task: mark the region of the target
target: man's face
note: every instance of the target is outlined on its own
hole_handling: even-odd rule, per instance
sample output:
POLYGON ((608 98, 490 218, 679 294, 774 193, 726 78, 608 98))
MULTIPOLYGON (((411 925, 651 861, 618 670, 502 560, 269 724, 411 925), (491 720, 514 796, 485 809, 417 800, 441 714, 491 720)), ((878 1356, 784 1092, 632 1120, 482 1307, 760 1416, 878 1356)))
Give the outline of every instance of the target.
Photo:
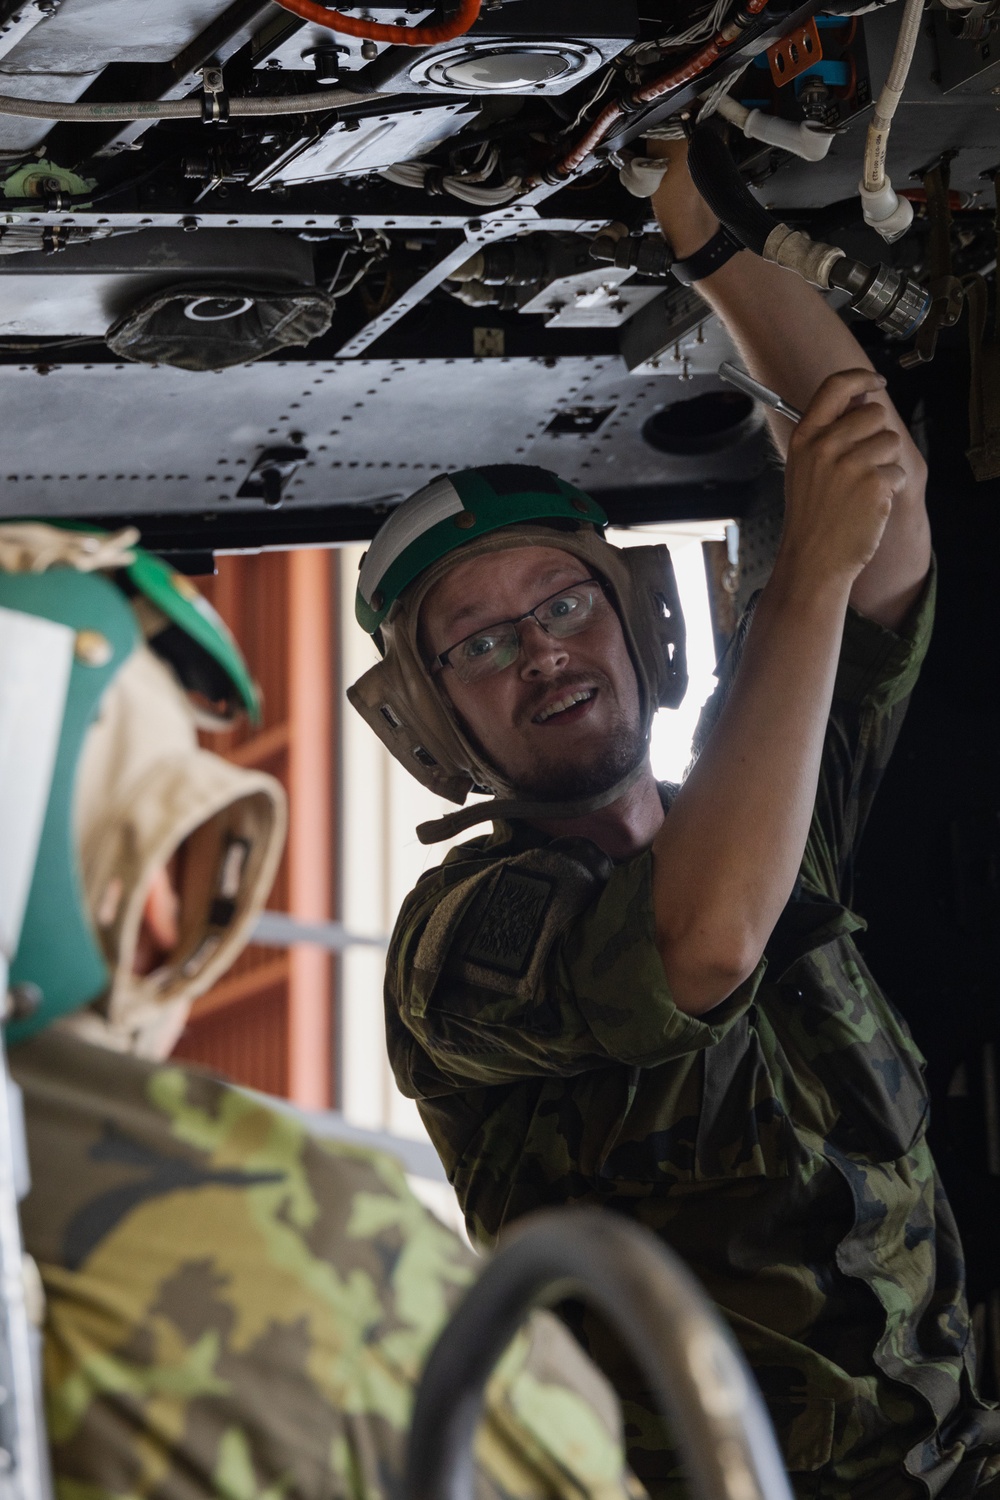
MULTIPOLYGON (((638 685, 618 617, 610 605, 597 611, 591 624, 580 633, 558 640, 529 618, 518 626, 522 652, 509 667, 472 682, 463 682, 449 665, 436 678, 474 742, 522 795, 560 800, 596 795, 611 788, 639 763, 647 747, 642 733, 638 685)), ((431 590, 421 608, 420 635, 427 659, 435 657, 480 629, 524 615, 558 591, 591 576, 584 562, 556 547, 526 546, 490 553, 456 564, 431 590)))

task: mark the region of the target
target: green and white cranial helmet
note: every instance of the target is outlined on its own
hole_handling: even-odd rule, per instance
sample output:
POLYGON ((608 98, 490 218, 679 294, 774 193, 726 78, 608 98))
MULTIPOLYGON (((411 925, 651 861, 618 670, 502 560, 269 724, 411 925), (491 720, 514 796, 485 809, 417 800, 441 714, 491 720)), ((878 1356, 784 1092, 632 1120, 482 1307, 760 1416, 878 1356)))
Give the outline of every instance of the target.
POLYGON ((0 524, 0 609, 68 626, 76 641, 49 795, 24 916, 9 970, 14 1007, 5 1029, 13 1044, 58 1021, 93 1041, 118 1050, 162 1056, 178 1036, 193 1000, 225 972, 245 946, 270 889, 285 840, 285 794, 275 778, 230 763, 198 745, 198 727, 260 711, 258 694, 239 648, 220 618, 190 582, 138 546, 135 530, 115 534, 29 521, 0 524), (144 906, 152 879, 173 860, 177 863, 178 945, 150 974, 134 972, 144 906))
POLYGON ((527 545, 557 547, 582 560, 603 582, 620 619, 638 681, 644 730, 648 734, 657 708, 678 706, 687 687, 684 625, 669 551, 664 545, 617 548, 604 539, 607 516, 589 495, 546 469, 524 465, 496 465, 441 476, 402 503, 379 530, 361 564, 356 600, 357 621, 374 637, 383 657, 347 692, 350 701, 391 752, 426 787, 460 805, 473 789, 491 791, 499 801, 468 809, 417 829, 422 841, 434 842, 486 818, 506 816, 578 816, 614 801, 633 778, 586 802, 529 805, 517 800, 517 791, 472 741, 429 670, 418 637, 420 606, 438 580, 458 561, 527 545))

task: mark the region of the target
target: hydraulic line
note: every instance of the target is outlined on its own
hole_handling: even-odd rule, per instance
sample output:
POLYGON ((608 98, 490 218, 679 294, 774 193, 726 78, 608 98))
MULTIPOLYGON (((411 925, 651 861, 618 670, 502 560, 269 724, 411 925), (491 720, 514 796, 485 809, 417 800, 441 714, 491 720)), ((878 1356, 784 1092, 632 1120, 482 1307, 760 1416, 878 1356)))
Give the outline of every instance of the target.
MULTIPOLYGON (((81 123, 108 122, 124 122, 147 119, 203 118, 203 103, 200 95, 179 100, 114 102, 68 103, 32 99, 0 94, 0 114, 81 123)), ((232 98, 229 102, 230 117, 254 117, 324 112, 377 98, 387 98, 392 96, 367 90, 323 89, 306 94, 263 97, 232 98)))
POLYGON ((412 47, 434 45, 455 39, 466 34, 478 17, 483 0, 461 0, 457 13, 451 20, 437 24, 423 24, 411 27, 378 23, 368 19, 351 17, 327 8, 313 0, 275 0, 278 5, 307 21, 326 27, 338 33, 359 37, 368 40, 412 47))
POLYGON ((634 92, 627 101, 611 103, 605 108, 585 133, 552 169, 556 177, 565 177, 574 173, 619 120, 643 105, 649 104, 699 75, 722 55, 745 31, 754 18, 767 6, 769 0, 748 0, 735 16, 717 31, 713 38, 683 63, 658 76, 634 92))
POLYGON ((722 137, 711 123, 696 127, 690 141, 688 164, 695 187, 718 219, 749 251, 793 271, 823 290, 838 288, 849 292, 853 310, 875 322, 880 329, 896 339, 910 336, 923 323, 931 306, 928 290, 903 272, 879 263, 875 268, 847 256, 841 248, 812 240, 810 236, 776 220, 752 195, 722 137))
POLYGON ((886 156, 891 123, 903 93, 921 28, 924 0, 906 0, 905 6, 889 73, 877 99, 867 133, 862 180, 860 187, 866 222, 889 241, 898 238, 908 228, 912 218, 912 206, 898 198, 886 173, 886 156))

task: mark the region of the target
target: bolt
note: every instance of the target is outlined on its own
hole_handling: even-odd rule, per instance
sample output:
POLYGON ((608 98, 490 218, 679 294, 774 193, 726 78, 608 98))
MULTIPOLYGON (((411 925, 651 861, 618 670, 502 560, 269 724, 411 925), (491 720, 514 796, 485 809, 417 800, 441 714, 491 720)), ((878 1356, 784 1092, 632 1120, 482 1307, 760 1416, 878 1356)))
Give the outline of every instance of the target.
POLYGON ((378 48, 376 43, 370 39, 363 41, 360 49, 362 58, 367 61, 374 60, 378 55, 378 48))
POLYGON ((194 232, 198 230, 199 226, 199 219, 195 216, 188 215, 180 220, 180 227, 186 232, 194 232))
MULTIPOLYGON (((26 1019, 36 1013, 42 1005, 44 998, 43 993, 37 985, 29 981, 23 981, 11 986, 8 995, 9 1014, 15 1019, 26 1019)), ((6 1467, 0 1459, 0 1468, 6 1467)), ((7 1457, 3 1449, 0 1453, 7 1457)))
POLYGON ((467 226, 470 233, 480 233, 483 229, 483 220, 476 218, 469 220, 467 226))
POLYGON ((345 231, 354 229, 356 220, 352 217, 344 216, 337 219, 337 228, 345 231))
POLYGON ((113 658, 114 650, 110 641, 99 631, 92 629, 83 629, 77 633, 74 646, 74 656, 83 665, 100 668, 106 666, 113 658))

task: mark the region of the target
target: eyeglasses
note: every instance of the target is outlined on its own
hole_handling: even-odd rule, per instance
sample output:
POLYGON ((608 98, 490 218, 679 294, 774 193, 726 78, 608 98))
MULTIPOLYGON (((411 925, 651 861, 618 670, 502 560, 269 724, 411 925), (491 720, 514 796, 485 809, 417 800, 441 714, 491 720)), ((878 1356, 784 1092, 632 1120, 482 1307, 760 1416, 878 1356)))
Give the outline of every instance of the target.
POLYGON ((470 683, 506 669, 518 658, 521 649, 519 626, 530 618, 547 634, 561 640, 586 630, 608 609, 601 581, 588 577, 548 597, 533 609, 514 619, 499 622, 468 636, 435 657, 430 665, 432 673, 450 665, 462 682, 470 683))

